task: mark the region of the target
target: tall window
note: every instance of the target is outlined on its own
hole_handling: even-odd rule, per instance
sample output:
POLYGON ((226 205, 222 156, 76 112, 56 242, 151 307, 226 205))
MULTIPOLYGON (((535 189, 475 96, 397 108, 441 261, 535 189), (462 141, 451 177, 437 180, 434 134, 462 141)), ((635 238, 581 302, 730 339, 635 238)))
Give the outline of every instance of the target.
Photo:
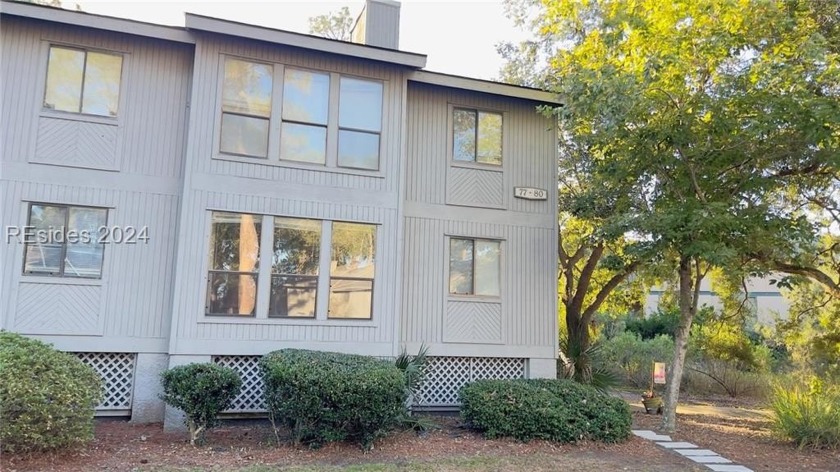
POLYGON ((372 312, 372 299, 375 265, 376 226, 367 224, 345 223, 334 222, 332 226, 332 257, 330 271, 330 281, 329 318, 345 318, 370 319, 372 312))
POLYGON ((377 170, 379 165, 381 118, 383 87, 381 83, 368 81, 353 78, 341 77, 340 83, 339 127, 338 142, 338 166, 371 170, 377 170))
POLYGON ((104 250, 104 244, 100 237, 107 222, 107 209, 97 208, 39 204, 32 203, 30 207, 25 251, 24 274, 85 278, 101 278, 104 250))
POLYGON ((315 317, 320 257, 322 222, 314 220, 287 218, 274 218, 273 255, 271 281, 271 296, 269 304, 269 317, 315 317))
POLYGON ((339 74, 305 70, 279 65, 270 65, 226 57, 224 64, 220 153, 262 158, 276 161, 299 162, 326 166, 378 171, 380 156, 384 86, 384 82, 343 76, 339 74), (279 133, 271 131, 270 120, 280 120, 279 133), (271 94, 274 87, 283 92, 271 94), (281 83, 273 84, 275 78, 281 83))
POLYGON ((210 268, 208 275, 208 290, 206 304, 206 313, 210 315, 234 315, 253 316, 256 309, 261 227, 261 216, 256 215, 213 212, 212 217, 210 268))
POLYGON ((122 59, 121 55, 51 45, 49 52, 44 107, 60 111, 106 116, 117 117, 122 67, 122 59))
POLYGON ((450 238, 449 294, 465 295, 500 296, 500 241, 477 239, 450 238))
POLYGON ((455 108, 453 112, 453 160, 458 161, 497 165, 502 165, 502 114, 475 110, 455 108))
POLYGON ((271 109, 273 66, 228 58, 225 62, 222 104, 221 140, 220 148, 221 152, 254 157, 268 157, 269 128, 271 109))

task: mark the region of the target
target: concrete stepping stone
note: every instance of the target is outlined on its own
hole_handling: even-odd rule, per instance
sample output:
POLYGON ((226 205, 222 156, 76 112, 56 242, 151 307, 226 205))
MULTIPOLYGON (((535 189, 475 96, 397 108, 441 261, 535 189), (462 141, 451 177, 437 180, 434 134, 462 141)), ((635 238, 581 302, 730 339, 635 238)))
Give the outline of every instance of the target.
POLYGON ((719 456, 719 454, 711 450, 707 449, 674 449, 674 451, 684 456, 719 456))
POLYGON ((637 436, 647 440, 656 441, 665 441, 669 442, 673 440, 669 437, 671 436, 657 434, 653 431, 647 430, 633 430, 632 433, 637 436))
POLYGON ((753 470, 741 465, 727 464, 708 464, 705 466, 716 472, 754 472, 753 470))
POLYGON ((684 456, 695 462, 703 464, 731 464, 732 461, 723 457, 718 455, 712 456, 684 456))
POLYGON ((667 449, 689 449, 698 448, 698 446, 691 443, 685 442, 656 442, 656 444, 667 449))

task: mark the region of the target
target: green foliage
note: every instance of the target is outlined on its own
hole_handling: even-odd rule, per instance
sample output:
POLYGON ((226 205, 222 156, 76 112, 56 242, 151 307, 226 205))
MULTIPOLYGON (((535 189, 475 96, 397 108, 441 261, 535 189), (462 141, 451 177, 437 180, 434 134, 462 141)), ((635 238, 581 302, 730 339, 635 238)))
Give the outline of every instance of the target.
POLYGON ((607 393, 611 389, 618 386, 621 381, 620 377, 611 370, 605 366, 601 355, 602 343, 598 340, 582 351, 577 344, 570 343, 568 338, 561 338, 560 343, 561 356, 557 363, 557 372, 558 378, 568 379, 583 384, 588 385, 603 393, 607 393))
POLYGON ((392 363, 364 356, 292 349, 283 349, 264 356, 260 362, 264 382, 266 406, 277 435, 281 426, 288 427, 295 444, 306 443, 316 447, 328 442, 347 440, 359 441, 366 450, 372 447, 373 441, 398 425, 405 416, 406 379, 402 372, 392 363))
POLYGON ((661 335, 649 340, 642 340, 637 334, 626 332, 611 339, 604 340, 601 355, 602 361, 613 370, 623 384, 639 388, 649 388, 652 376, 653 362, 669 362, 673 355, 674 345, 673 339, 666 335, 661 335))
POLYGON ((183 411, 186 417, 185 421, 189 429, 191 445, 203 441, 205 431, 218 425, 218 414, 232 406, 232 402, 241 389, 241 377, 232 369, 210 363, 196 363, 172 368, 165 371, 161 374, 163 391, 162 399, 168 404, 183 411))
POLYGON ((423 344, 419 350, 417 355, 413 356, 408 354, 404 348, 393 364, 401 371, 405 377, 405 385, 409 403, 415 398, 422 384, 425 379, 428 367, 428 358, 427 356, 429 348, 423 344))
POLYGON ((462 404, 461 416, 471 427, 484 433, 486 437, 493 438, 509 436, 522 441, 541 439, 562 442, 572 442, 580 440, 594 440, 613 443, 629 439, 631 420, 629 408, 623 400, 605 395, 590 387, 567 380, 545 379, 520 379, 516 380, 480 380, 462 387, 458 395, 462 404))
POLYGON ((645 317, 642 317, 626 321, 626 331, 636 334, 643 340, 649 340, 661 335, 666 335, 673 338, 679 325, 680 315, 678 310, 661 310, 661 309, 645 317))
POLYGON ((775 430, 784 437, 794 442, 800 447, 827 448, 840 448, 840 389, 836 385, 829 388, 825 386, 818 379, 813 379, 809 386, 797 385, 779 385, 774 388, 771 404, 775 430))
POLYGON ((82 445, 93 439, 93 420, 95 407, 103 396, 101 380, 95 372, 73 355, 57 351, 48 344, 5 331, 0 331, 0 444, 4 452, 21 453, 57 449, 82 445))
POLYGON ((349 8, 345 6, 338 11, 316 16, 309 18, 309 33, 331 39, 346 41, 350 41, 355 19, 351 14, 349 8))

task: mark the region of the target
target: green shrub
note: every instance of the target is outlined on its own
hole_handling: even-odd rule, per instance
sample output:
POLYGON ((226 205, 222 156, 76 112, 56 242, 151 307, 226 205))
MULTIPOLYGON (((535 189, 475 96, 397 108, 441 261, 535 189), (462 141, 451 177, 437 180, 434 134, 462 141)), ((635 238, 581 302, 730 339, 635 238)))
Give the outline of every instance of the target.
POLYGON ((482 432, 489 438, 509 436, 523 441, 542 439, 561 442, 572 442, 580 440, 595 440, 607 442, 625 441, 630 435, 631 417, 629 407, 623 400, 600 393, 596 389, 569 380, 555 379, 518 379, 514 380, 481 380, 465 385, 459 392, 462 419, 471 427, 482 432))
POLYGON ((808 388, 800 385, 792 386, 776 386, 773 391, 771 405, 773 416, 774 427, 779 434, 788 439, 793 441, 800 447, 829 448, 840 448, 840 387, 828 388, 822 387, 821 382, 814 380, 808 388))
POLYGON ((93 439, 93 420, 95 407, 103 396, 101 380, 94 370, 72 355, 55 350, 48 344, 5 331, 0 331, 0 443, 3 451, 16 453, 48 450, 81 445, 93 439))
POLYGON ((351 440, 360 442, 365 449, 370 448, 374 440, 396 426, 405 415, 406 379, 402 372, 392 363, 364 356, 290 349, 271 352, 260 360, 260 365, 263 375, 266 406, 276 434, 281 425, 289 428, 293 440, 296 444, 305 443, 315 446, 334 441, 351 440))
POLYGON ((185 414, 185 421, 190 431, 190 443, 203 442, 205 432, 218 424, 218 414, 230 407, 234 399, 241 389, 241 377, 232 369, 210 363, 197 363, 170 368, 161 374, 163 390, 162 399, 172 407, 182 410, 185 414))
POLYGON ((664 334, 649 340, 643 340, 637 335, 629 332, 625 332, 618 336, 603 341, 599 355, 603 364, 609 366, 625 385, 629 385, 638 388, 649 388, 651 380, 654 362, 670 362, 673 356, 674 348, 674 343, 672 339, 664 334))
POLYGON ((625 322, 625 330, 631 333, 637 334, 643 340, 648 340, 653 339, 661 335, 667 335, 673 339, 680 322, 680 315, 679 310, 660 310, 645 317, 630 319, 625 322))

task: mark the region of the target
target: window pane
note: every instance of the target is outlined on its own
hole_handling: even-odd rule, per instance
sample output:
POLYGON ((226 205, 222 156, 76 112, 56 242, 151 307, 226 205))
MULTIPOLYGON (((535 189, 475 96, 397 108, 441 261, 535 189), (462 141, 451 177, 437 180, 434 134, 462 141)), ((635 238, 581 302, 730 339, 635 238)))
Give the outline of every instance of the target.
POLYGON ((296 121, 323 125, 327 125, 329 101, 329 82, 330 78, 328 74, 316 73, 286 68, 284 75, 283 100, 283 108, 282 115, 284 120, 296 121))
POLYGON ((372 302, 373 280, 331 279, 328 316, 330 318, 370 319, 372 314, 372 302))
POLYGON ((318 275, 319 257, 321 241, 321 221, 287 218, 274 218, 274 232, 272 273, 279 274, 318 275))
POLYGON ((455 109, 453 117, 454 128, 453 147, 453 159, 459 161, 475 161, 475 150, 476 144, 475 140, 476 126, 476 114, 472 111, 455 109))
POLYGON ((265 117, 269 117, 271 112, 272 76, 272 66, 228 58, 225 62, 225 76, 223 88, 223 110, 232 112, 265 117))
POLYGON ((321 164, 325 164, 326 148, 326 137, 327 131, 326 127, 304 125, 292 123, 283 123, 281 132, 280 155, 280 159, 302 162, 321 164))
POLYGON ((61 265, 67 208, 54 206, 33 204, 30 208, 29 225, 34 227, 32 235, 27 237, 32 241, 27 244, 24 271, 28 273, 59 275, 61 270, 61 265))
POLYGON ((101 276, 101 270, 103 259, 104 245, 96 243, 100 233, 99 228, 106 225, 108 212, 104 209, 86 208, 69 208, 68 240, 64 272, 64 276, 97 278, 101 276))
POLYGON ((490 113, 478 112, 478 150, 477 161, 483 163, 501 165, 502 161, 502 115, 495 113, 490 113))
POLYGON ((222 273, 209 273, 208 278, 208 291, 206 305, 206 313, 220 315, 240 315, 249 316, 254 315, 256 303, 257 276, 252 274, 222 273))
POLYGON ((376 226, 377 225, 334 222, 332 226, 332 249, 331 272, 332 276, 374 279, 376 226))
POLYGON ((269 120, 225 113, 222 117, 220 152, 259 157, 267 157, 269 120))
POLYGON ((81 108, 81 95, 83 79, 85 56, 84 51, 55 47, 50 47, 45 98, 45 107, 63 111, 79 112, 81 108))
POLYGON ((317 289, 318 277, 286 276, 272 276, 271 283, 271 294, 269 304, 269 317, 315 317, 316 309, 317 289))
POLYGON ((475 295, 499 296, 500 292, 500 241, 475 240, 475 295))
POLYGON ((62 253, 62 244, 33 243, 27 245, 24 268, 24 272, 36 274, 60 275, 60 265, 62 253))
POLYGON ((340 130, 338 140, 338 166, 344 167, 373 170, 377 170, 379 166, 379 135, 370 133, 340 130))
POLYGON ((122 56, 92 52, 88 52, 85 73, 82 112, 91 114, 107 116, 116 116, 118 108, 122 62, 122 56))
POLYGON ((210 252, 211 269, 216 270, 247 272, 257 272, 259 261, 259 245, 261 230, 261 217, 255 215, 213 212, 212 217, 211 254, 210 252))
POLYGON ((450 241, 450 262, 449 287, 450 294, 473 294, 473 240, 452 238, 450 241))
POLYGON ((342 77, 340 83, 339 123, 339 127, 381 132, 382 108, 383 83, 342 77))

